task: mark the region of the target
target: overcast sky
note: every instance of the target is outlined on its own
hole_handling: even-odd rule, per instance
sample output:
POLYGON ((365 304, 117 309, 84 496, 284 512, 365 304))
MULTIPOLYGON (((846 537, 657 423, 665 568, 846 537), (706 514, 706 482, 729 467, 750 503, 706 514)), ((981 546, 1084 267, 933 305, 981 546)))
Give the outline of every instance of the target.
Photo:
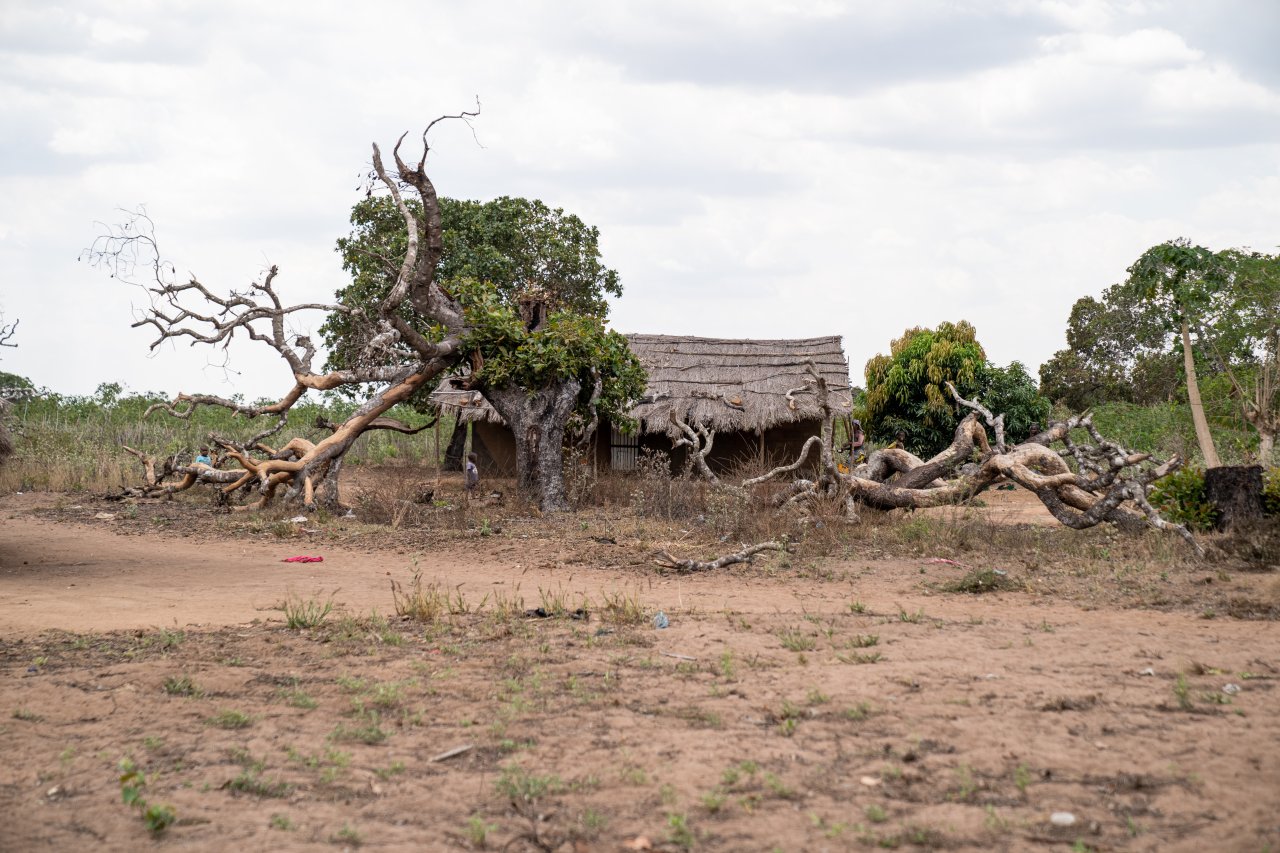
POLYGON ((1245 245, 1274 253, 1280 237, 1280 4, 1274 0, 989 0, 777 0, 370 2, 174 2, 3 0, 0 4, 0 310, 19 325, 16 350, 0 349, 0 368, 62 393, 91 393, 103 381, 148 390, 279 396, 292 384, 282 360, 242 340, 228 354, 167 345, 149 355, 152 333, 129 327, 144 294, 76 260, 104 223, 120 220, 116 209, 146 205, 166 259, 220 291, 242 286, 275 263, 288 301, 327 301, 345 279, 334 250, 371 160, 370 143, 420 131, 432 118, 483 103, 473 131, 458 123, 437 129, 428 168, 441 194, 459 198, 533 197, 575 213, 601 230, 604 262, 620 272, 625 291, 610 319, 618 331, 737 337, 843 336, 856 385, 866 361, 910 327, 966 318, 995 363, 1021 360, 1033 371, 1062 346, 1070 304, 1115 282, 1147 247, 1180 235, 1214 248, 1245 245))

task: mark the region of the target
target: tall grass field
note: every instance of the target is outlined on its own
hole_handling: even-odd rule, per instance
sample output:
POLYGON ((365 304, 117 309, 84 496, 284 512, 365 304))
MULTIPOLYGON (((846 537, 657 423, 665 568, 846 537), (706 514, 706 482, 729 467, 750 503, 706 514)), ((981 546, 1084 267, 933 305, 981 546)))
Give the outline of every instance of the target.
MULTIPOLYGON (((117 396, 108 385, 92 397, 65 397, 53 393, 13 403, 8 417, 16 452, 0 469, 0 491, 104 492, 141 482, 142 470, 138 460, 123 450, 126 445, 157 458, 175 454, 191 460, 212 434, 240 439, 251 437, 272 423, 270 416, 250 420, 216 407, 199 407, 189 419, 179 419, 159 410, 144 418, 145 409, 161 399, 150 395, 117 396)), ((439 424, 412 436, 385 430, 372 431, 359 438, 347 457, 348 464, 436 464, 443 456, 455 426, 451 418, 442 418, 439 424)), ((291 410, 286 427, 265 441, 268 445, 283 444, 296 435, 318 441, 329 432, 314 425, 318 416, 339 423, 355 408, 351 403, 331 402, 300 403, 291 410)), ((387 414, 413 427, 430 422, 430 416, 406 407, 398 407, 387 414)))

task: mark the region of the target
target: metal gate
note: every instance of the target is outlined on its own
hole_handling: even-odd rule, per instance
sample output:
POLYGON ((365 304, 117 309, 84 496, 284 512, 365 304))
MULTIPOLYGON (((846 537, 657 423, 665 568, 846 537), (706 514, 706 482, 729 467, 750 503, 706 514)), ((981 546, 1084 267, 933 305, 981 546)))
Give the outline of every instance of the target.
POLYGON ((610 454, 612 470, 627 471, 635 470, 639 444, 639 431, 632 435, 623 434, 615 427, 611 427, 610 436, 610 454))

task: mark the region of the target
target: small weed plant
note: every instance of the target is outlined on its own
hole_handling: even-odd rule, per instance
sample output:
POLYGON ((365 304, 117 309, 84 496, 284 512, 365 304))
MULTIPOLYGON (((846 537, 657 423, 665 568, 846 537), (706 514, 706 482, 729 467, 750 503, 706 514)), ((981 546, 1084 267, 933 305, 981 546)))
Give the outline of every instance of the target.
POLYGON ((503 767, 501 775, 495 784, 497 792, 515 802, 532 803, 546 796, 558 794, 564 790, 564 784, 557 775, 540 776, 531 774, 518 764, 510 764, 503 767))
POLYGON ((253 721, 252 717, 240 711, 232 709, 228 709, 220 712, 206 721, 209 725, 225 729, 241 729, 249 727, 253 721))
POLYGON ((201 691, 188 676, 171 676, 166 678, 163 685, 164 692, 170 695, 193 697, 201 696, 201 691))
POLYGON ((137 767, 132 760, 126 757, 119 762, 121 794, 123 803, 138 810, 149 831, 159 835, 176 821, 176 812, 172 806, 148 803, 144 795, 149 780, 137 767))
POLYGON ((332 598, 326 601, 322 601, 317 598, 301 599, 292 597, 282 603, 280 607, 284 614, 286 625, 289 629, 296 630, 313 629, 323 624, 333 610, 334 604, 332 598))

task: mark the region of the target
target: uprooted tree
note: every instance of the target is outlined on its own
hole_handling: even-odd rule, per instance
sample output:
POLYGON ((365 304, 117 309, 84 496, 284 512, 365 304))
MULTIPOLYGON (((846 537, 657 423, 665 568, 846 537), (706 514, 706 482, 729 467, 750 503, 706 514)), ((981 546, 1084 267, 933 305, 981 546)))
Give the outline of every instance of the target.
MULTIPOLYGON (((445 372, 461 369, 489 397, 532 449, 525 457, 536 462, 520 473, 545 510, 566 509, 561 465, 564 431, 576 411, 585 431, 595 411, 623 414, 629 399, 643 389, 643 373, 621 337, 604 329, 602 316, 562 310, 527 292, 515 301, 493 284, 467 275, 445 283, 438 275, 446 248, 440 199, 425 169, 431 128, 444 119, 468 119, 477 113, 466 112, 433 120, 423 133, 417 164, 402 159, 403 135, 393 149, 394 168, 388 168, 376 143, 368 189, 385 192, 401 223, 387 242, 395 255, 384 252, 373 258, 378 268, 391 270, 384 285, 358 299, 288 306, 278 295, 276 266, 247 289, 222 296, 194 277, 183 283, 159 252, 152 222, 142 210, 98 238, 86 253, 90 262, 148 290, 151 302, 134 326, 155 328, 152 350, 168 340, 226 347, 238 334, 272 348, 292 373, 291 388, 273 403, 249 405, 213 395, 183 393, 152 408, 186 419, 200 406, 219 406, 250 419, 264 418, 266 426, 246 440, 210 435, 221 451, 211 465, 156 458, 127 447, 142 462, 146 480, 138 495, 167 495, 203 482, 217 484, 225 499, 247 492, 257 498, 237 506, 264 506, 280 493, 285 501, 338 506, 337 476, 344 456, 359 436, 370 429, 402 427, 384 417, 388 410, 431 388, 445 372), (297 435, 281 441, 290 410, 308 391, 329 391, 356 388, 362 402, 344 422, 329 425, 330 434, 316 442, 297 435), (315 369, 316 347, 309 337, 290 333, 287 326, 300 312, 325 311, 333 319, 327 327, 349 329, 337 362, 315 369), (521 308, 538 315, 536 323, 521 315, 521 308), (506 411, 498 402, 511 397, 506 411), (229 460, 240 467, 223 469, 229 460)), ((605 281, 606 291, 616 290, 616 278, 605 281)))
MULTIPOLYGON (((777 508, 802 506, 820 500, 836 500, 850 521, 858 521, 860 505, 885 510, 927 508, 961 503, 1002 482, 1014 482, 1035 494, 1058 521, 1076 530, 1108 523, 1132 532, 1149 527, 1177 533, 1201 556, 1204 552, 1186 527, 1163 519, 1147 498, 1152 484, 1183 465, 1178 456, 1162 462, 1146 454, 1132 452, 1099 434, 1088 413, 1058 422, 1016 446, 1006 443, 1004 414, 995 414, 977 400, 962 398, 952 383, 944 383, 952 398, 971 411, 957 424, 951 445, 926 461, 901 448, 876 450, 866 462, 847 473, 840 472, 830 451, 833 419, 825 381, 812 367, 810 382, 824 415, 820 434, 810 437, 794 462, 729 488, 750 488, 791 475, 790 483, 771 498, 777 508), (814 471, 813 479, 793 476, 798 471, 814 471), (1090 437, 1087 442, 1076 439, 1081 430, 1090 437), (808 460, 816 452, 816 464, 808 460)), ((655 555, 658 566, 682 572, 714 569, 748 560, 764 550, 786 550, 787 541, 760 543, 710 562, 675 558, 663 551, 655 555)))

